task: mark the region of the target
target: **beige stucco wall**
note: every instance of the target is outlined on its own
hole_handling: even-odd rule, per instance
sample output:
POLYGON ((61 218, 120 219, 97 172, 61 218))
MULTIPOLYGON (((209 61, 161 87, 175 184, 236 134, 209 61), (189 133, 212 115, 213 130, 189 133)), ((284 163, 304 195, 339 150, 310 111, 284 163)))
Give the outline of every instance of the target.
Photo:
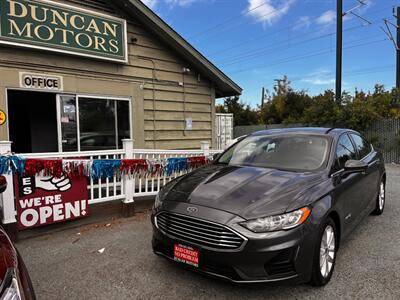
MULTIPOLYGON (((119 64, 74 56, 70 56, 49 52, 10 47, 0 45, 0 109, 6 110, 6 88, 19 88, 19 72, 34 72, 62 76, 64 81, 64 93, 70 93, 100 95, 109 95, 127 97, 132 98, 133 135, 135 142, 135 147, 142 148, 175 149, 188 149, 199 148, 202 141, 213 142, 215 105, 215 91, 211 83, 200 75, 192 67, 159 41, 141 25, 110 6, 105 6, 104 2, 98 2, 97 6, 92 5, 97 1, 92 0, 78 1, 70 0, 60 2, 83 6, 91 4, 89 8, 117 16, 128 20, 129 64, 119 64), (193 118, 193 130, 185 132, 185 118, 193 118), (190 74, 183 74, 183 67, 191 69, 190 74), (131 42, 131 38, 135 38, 137 42, 131 42)), ((0 139, 7 139, 7 124, 0 127, 0 139)))

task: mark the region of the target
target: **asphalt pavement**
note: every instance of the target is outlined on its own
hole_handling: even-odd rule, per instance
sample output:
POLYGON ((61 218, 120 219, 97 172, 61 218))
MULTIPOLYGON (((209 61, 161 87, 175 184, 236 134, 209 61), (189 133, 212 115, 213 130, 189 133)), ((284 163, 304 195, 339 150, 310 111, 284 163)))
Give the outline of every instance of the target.
POLYGON ((389 164, 388 169, 387 199, 386 208, 382 216, 371 216, 364 220, 348 239, 341 245, 334 274, 330 283, 323 288, 315 288, 304 284, 295 286, 258 284, 254 285, 237 285, 207 277, 181 268, 170 262, 153 254, 151 248, 151 226, 148 213, 141 213, 130 219, 119 219, 107 224, 89 225, 20 241, 17 246, 23 257, 31 275, 38 299, 208 299, 354 299, 400 299, 400 168, 389 164))

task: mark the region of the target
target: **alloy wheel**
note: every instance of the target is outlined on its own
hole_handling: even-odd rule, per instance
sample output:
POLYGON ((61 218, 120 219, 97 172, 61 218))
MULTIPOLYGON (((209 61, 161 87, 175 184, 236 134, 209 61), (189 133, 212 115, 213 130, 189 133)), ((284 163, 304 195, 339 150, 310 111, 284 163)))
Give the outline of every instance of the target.
POLYGON ((320 248, 320 269, 321 275, 325 278, 327 278, 330 274, 332 270, 334 262, 335 256, 335 233, 333 228, 330 224, 325 229, 322 238, 320 248))

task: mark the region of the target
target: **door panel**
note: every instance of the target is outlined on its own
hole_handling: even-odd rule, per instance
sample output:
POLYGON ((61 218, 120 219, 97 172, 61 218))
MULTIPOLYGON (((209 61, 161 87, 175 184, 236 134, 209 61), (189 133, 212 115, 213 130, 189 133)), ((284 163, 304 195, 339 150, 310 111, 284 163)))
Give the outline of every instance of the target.
POLYGON ((380 162, 378 154, 375 151, 364 160, 369 164, 368 170, 365 176, 365 181, 364 188, 367 191, 367 195, 364 200, 364 208, 366 209, 371 206, 375 204, 375 201, 379 187, 380 181, 380 162))
POLYGON ((66 152, 79 151, 78 139, 77 132, 78 134, 77 107, 76 95, 58 95, 57 98, 58 113, 59 115, 58 119, 59 121, 59 151, 66 152))
POLYGON ((357 221, 360 217, 359 210, 359 204, 362 200, 363 196, 361 192, 363 183, 362 182, 363 178, 363 174, 350 174, 344 177, 339 176, 334 179, 335 183, 334 198, 339 202, 338 205, 341 209, 343 214, 343 223, 344 235, 346 235, 354 228, 357 223, 357 221))
MULTIPOLYGON (((360 209, 362 211, 368 210, 368 209, 372 204, 375 200, 380 178, 379 161, 378 152, 374 151, 372 146, 365 138, 360 135, 352 133, 350 136, 358 152, 359 159, 367 163, 368 165, 368 169, 364 176, 362 186, 365 195, 362 201, 360 209)), ((368 211, 365 213, 369 213, 368 211)))
POLYGON ((342 135, 341 135, 336 146, 336 156, 333 171, 337 173, 332 179, 335 186, 334 195, 338 202, 338 206, 342 209, 344 229, 345 233, 352 230, 360 216, 360 213, 366 193, 365 189, 363 189, 364 179, 365 179, 364 174, 359 173, 347 174, 343 173, 345 165, 348 160, 354 160, 358 158, 358 154, 354 145, 347 133, 342 135))

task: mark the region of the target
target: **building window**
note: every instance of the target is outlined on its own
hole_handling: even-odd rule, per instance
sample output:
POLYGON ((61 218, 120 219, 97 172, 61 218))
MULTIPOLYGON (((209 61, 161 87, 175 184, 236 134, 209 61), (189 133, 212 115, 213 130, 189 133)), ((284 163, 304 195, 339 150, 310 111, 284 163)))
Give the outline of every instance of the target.
POLYGON ((80 131, 80 150, 84 151, 113 149, 117 149, 116 118, 117 118, 116 109, 116 101, 107 99, 79 98, 79 109, 80 131))
POLYGON ((79 97, 78 99, 79 121, 79 150, 82 151, 107 150, 114 149, 122 149, 122 140, 125 139, 130 138, 130 124, 129 101, 122 100, 79 97))

